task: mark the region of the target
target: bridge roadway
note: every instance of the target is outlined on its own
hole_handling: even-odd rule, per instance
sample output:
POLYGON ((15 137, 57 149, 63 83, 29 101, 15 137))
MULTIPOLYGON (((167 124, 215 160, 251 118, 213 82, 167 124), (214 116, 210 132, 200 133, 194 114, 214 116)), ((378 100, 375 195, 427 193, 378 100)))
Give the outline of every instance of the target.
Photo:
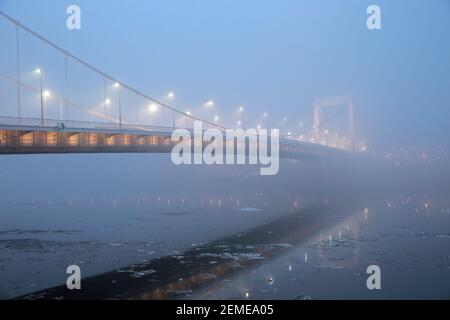
MULTIPOLYGON (((46 120, 25 118, 12 118, 0 117, 0 155, 25 154, 53 154, 76 153, 170 153, 175 143, 170 140, 173 128, 153 126, 145 126, 124 124, 72 121, 46 120)), ((321 145, 297 141, 283 136, 280 140, 280 158, 307 160, 314 160, 340 158, 348 157, 350 152, 321 145)))

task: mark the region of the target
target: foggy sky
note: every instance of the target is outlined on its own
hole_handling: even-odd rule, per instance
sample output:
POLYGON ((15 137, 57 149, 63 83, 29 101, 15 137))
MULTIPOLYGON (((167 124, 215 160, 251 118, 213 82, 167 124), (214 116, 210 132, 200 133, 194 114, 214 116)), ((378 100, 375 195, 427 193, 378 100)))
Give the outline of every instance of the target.
MULTIPOLYGON (((450 111, 450 5, 446 0, 358 1, 301 1, 295 0, 273 1, 250 0, 242 1, 210 1, 204 0, 182 1, 132 1, 104 0, 52 1, 0 0, 0 9, 65 48, 121 80, 157 98, 164 96, 170 90, 176 92, 177 98, 174 105, 182 110, 196 110, 208 98, 216 101, 218 115, 224 118, 243 104, 246 108, 245 120, 248 126, 255 126, 262 112, 269 112, 270 120, 267 126, 276 127, 283 116, 288 118, 287 128, 295 128, 301 120, 308 128, 312 123, 312 104, 317 98, 347 94, 355 100, 356 135, 370 146, 381 146, 448 143, 450 135, 448 123, 450 111), (69 31, 66 27, 66 6, 77 3, 82 9, 82 31, 69 31), (366 7, 371 4, 378 4, 382 11, 382 31, 369 31, 366 27, 366 7)), ((5 45, 3 55, 13 48, 5 45)))

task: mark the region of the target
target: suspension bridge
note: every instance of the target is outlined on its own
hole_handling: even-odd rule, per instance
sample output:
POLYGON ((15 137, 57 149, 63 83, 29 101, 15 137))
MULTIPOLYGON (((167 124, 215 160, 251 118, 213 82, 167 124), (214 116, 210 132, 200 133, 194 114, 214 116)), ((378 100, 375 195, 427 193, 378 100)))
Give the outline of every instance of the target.
MULTIPOLYGON (((201 121, 205 130, 213 128, 224 131, 228 128, 215 121, 209 121, 174 107, 169 103, 160 99, 156 99, 110 75, 68 51, 0 11, 2 44, 8 39, 14 44, 6 49, 8 54, 0 56, 5 60, 0 62, 0 81, 8 84, 2 94, 0 102, 3 110, 8 110, 9 115, 0 110, 0 154, 115 153, 170 153, 175 144, 171 139, 174 129, 182 128, 192 131, 194 122, 201 121), (37 54, 29 52, 26 40, 35 42, 45 48, 46 55, 40 57, 52 57, 45 69, 37 54), (40 68, 25 68, 31 59, 40 68), (53 77, 59 80, 53 80, 54 89, 47 88, 53 77), (101 89, 89 90, 92 82, 101 89), (27 54, 30 59, 23 59, 27 54), (77 82, 76 86, 70 84, 77 82)), ((314 110, 314 127, 297 134, 280 134, 280 157, 295 159, 323 159, 348 156, 353 148, 353 105, 350 98, 339 98, 317 101, 314 110), (321 141, 321 125, 320 120, 321 108, 333 106, 335 104, 345 104, 349 105, 350 137, 340 148, 323 145, 321 141), (310 134, 311 139, 305 139, 310 134)))

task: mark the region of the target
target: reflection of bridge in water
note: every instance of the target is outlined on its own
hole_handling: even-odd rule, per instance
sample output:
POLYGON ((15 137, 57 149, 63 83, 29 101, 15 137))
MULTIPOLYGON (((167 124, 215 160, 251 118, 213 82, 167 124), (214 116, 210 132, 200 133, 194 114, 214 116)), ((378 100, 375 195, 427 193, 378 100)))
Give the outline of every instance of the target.
POLYGON ((357 206, 340 203, 331 203, 313 206, 292 214, 287 215, 263 225, 205 244, 196 245, 181 254, 163 256, 150 261, 136 264, 87 278, 83 280, 84 290, 68 290, 66 285, 58 286, 23 296, 15 299, 39 300, 60 299, 66 300, 81 299, 91 300, 100 299, 127 299, 152 300, 188 298, 192 291, 201 289, 208 285, 220 285, 215 280, 223 280, 255 268, 271 259, 278 257, 294 249, 299 244, 315 234, 318 229, 332 227, 337 221, 331 218, 337 213, 348 216, 354 212, 357 206))
MULTIPOLYGON (((14 45, 7 56, 14 57, 13 61, 2 61, 2 65, 8 70, 12 64, 14 71, 0 71, 0 78, 13 85, 17 92, 9 96, 11 89, 2 99, 2 114, 0 114, 0 154, 44 154, 67 153, 170 153, 175 143, 170 140, 174 128, 184 128, 193 131, 194 122, 201 120, 205 129, 218 129, 223 133, 227 128, 216 120, 208 121, 178 109, 161 100, 157 100, 126 84, 119 81, 67 51, 0 11, 0 16, 9 26, 3 31, 10 32, 15 36, 2 38, 2 43, 9 39, 13 39, 14 45), (50 51, 55 58, 49 61, 46 69, 22 70, 24 64, 30 65, 30 61, 24 62, 23 56, 29 54, 31 48, 22 44, 23 39, 30 39, 29 36, 50 51), (92 76, 102 85, 98 89, 88 81, 92 76), (150 120, 142 121, 142 110, 152 115, 150 120), (30 82, 40 80, 40 87, 34 87, 30 82), (89 71, 89 75, 80 75, 81 70, 89 71), (59 116, 47 116, 51 113, 59 112, 59 116), (46 86, 51 82, 54 90, 46 86), (36 110, 40 110, 40 116, 36 116, 36 110), (68 85, 77 82, 77 87, 68 85), (24 117, 25 113, 34 115, 24 117), (74 117, 74 113, 83 116, 74 117), (62 74, 59 80, 57 74, 62 74), (97 99, 99 91, 101 98, 97 99)), ((311 138, 319 136, 320 124, 315 122, 315 127, 296 135, 289 133, 280 138, 280 156, 284 158, 307 159, 329 158, 348 155, 347 151, 321 145, 319 138, 312 140, 305 140, 305 134, 311 133, 311 138)), ((343 145, 343 149, 351 148, 351 144, 343 145)), ((43 65, 42 61, 32 61, 38 65, 43 65)), ((203 140, 203 145, 212 142, 203 140)), ((35 60, 34 54, 29 59, 35 60)))

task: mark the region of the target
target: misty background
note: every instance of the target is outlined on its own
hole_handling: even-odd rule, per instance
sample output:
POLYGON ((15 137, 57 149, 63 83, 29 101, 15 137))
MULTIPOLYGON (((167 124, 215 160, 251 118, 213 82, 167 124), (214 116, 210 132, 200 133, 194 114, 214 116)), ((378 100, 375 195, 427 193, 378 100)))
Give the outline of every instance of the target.
MULTIPOLYGON (((281 159, 279 175, 262 178, 256 166, 174 166, 168 154, 0 155, 0 298, 11 297, 65 283, 65 265, 80 263, 86 275, 93 275, 130 264, 180 252, 196 244, 231 235, 257 225, 267 224, 287 214, 297 213, 311 205, 332 203, 336 200, 358 208, 343 210, 356 216, 353 229, 336 213, 333 217, 339 224, 332 232, 317 230, 319 247, 301 247, 289 264, 295 270, 305 251, 311 252, 311 289, 327 292, 314 277, 341 271, 329 265, 348 258, 323 257, 333 250, 328 237, 339 237, 341 248, 349 248, 353 267, 348 269, 348 286, 365 284, 354 278, 367 261, 377 261, 391 268, 390 278, 399 295, 409 296, 409 278, 426 274, 416 285, 431 277, 435 284, 415 293, 441 297, 440 287, 447 294, 443 275, 447 276, 450 205, 448 201, 450 118, 450 2, 443 0, 368 1, 364 0, 275 1, 257 0, 236 1, 42 0, 0 0, 0 10, 122 82, 175 107, 211 121, 217 116, 221 125, 234 126, 239 118, 248 127, 263 126, 297 134, 312 127, 314 101, 323 97, 348 96, 354 100, 356 139, 368 147, 350 160, 305 162, 281 159), (369 31, 366 26, 367 6, 380 5, 382 30, 369 31), (66 8, 74 3, 81 7, 81 30, 68 30, 66 8), (404 282, 397 286, 398 271, 412 266, 418 268, 406 274, 404 282), (214 100, 214 108, 205 108, 204 102, 214 100), (374 220, 377 227, 367 234, 367 228, 374 220), (166 99, 169 92, 176 94, 174 99, 166 99)), ((64 93, 64 61, 62 56, 21 31, 21 80, 32 87, 39 87, 39 79, 33 71, 39 67, 44 73, 44 87, 53 93, 46 103, 47 117, 60 119, 59 99, 64 93)), ((117 93, 109 82, 103 92, 103 79, 69 61, 70 100, 102 114, 105 93, 111 102, 107 113, 117 119, 117 93)), ((17 85, 1 76, 16 77, 15 27, 0 18, 0 117, 15 117, 17 113, 17 85)), ((125 122, 150 124, 171 121, 167 114, 145 112, 149 101, 142 101, 124 91, 122 96, 125 122)), ((40 118, 39 92, 22 88, 24 117, 40 118)), ((326 111, 324 118, 330 131, 345 134, 347 118, 343 109, 326 111)), ((87 114, 83 108, 70 108, 70 120, 105 121, 87 114)), ((287 284, 289 291, 304 287, 287 284)), ((280 273, 288 274, 284 260, 280 273)), ((300 277, 308 274, 298 268, 300 277)))
MULTIPOLYGON (((305 129, 312 127, 312 105, 317 98, 333 96, 349 96, 354 99, 357 139, 372 149, 430 144, 447 144, 450 136, 448 121, 449 116, 450 58, 450 3, 444 0, 422 1, 301 1, 288 0, 279 2, 267 1, 137 1, 51 1, 0 0, 0 9, 66 49, 119 79, 156 98, 164 97, 170 90, 176 93, 176 100, 170 103, 184 112, 188 110, 210 119, 217 114, 225 124, 233 125, 233 112, 240 106, 245 106, 244 121, 247 127, 256 127, 264 111, 270 115, 264 126, 300 132, 299 124, 303 123, 305 129), (72 4, 80 5, 82 15, 82 29, 71 31, 66 28, 66 8, 72 4), (372 3, 381 7, 382 30, 369 31, 366 26, 367 8, 372 3), (216 103, 214 114, 203 114, 202 103, 212 99, 216 103), (280 121, 286 117, 287 121, 281 125, 280 121)), ((23 58, 23 69, 62 67, 62 59, 58 60, 45 50, 33 47, 23 58), (49 59, 47 66, 41 61, 49 59)), ((1 53, 4 69, 14 69, 14 47, 14 34, 7 36, 4 27, 1 53)), ((61 86, 57 71, 52 71, 47 80, 51 88, 61 86)), ((70 86, 81 89, 87 78, 75 74, 70 86)), ((3 87, 2 96, 14 95, 13 87, 3 87)), ((14 106, 2 105, 4 112, 14 114, 14 106)), ((39 111, 30 107, 29 116, 39 111)))

